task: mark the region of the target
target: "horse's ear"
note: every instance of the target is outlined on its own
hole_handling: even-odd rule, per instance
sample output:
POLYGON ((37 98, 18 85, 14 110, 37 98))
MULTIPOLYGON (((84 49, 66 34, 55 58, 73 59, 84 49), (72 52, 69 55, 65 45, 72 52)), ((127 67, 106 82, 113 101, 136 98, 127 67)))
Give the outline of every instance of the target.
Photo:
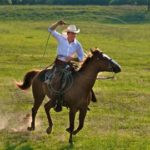
POLYGON ((97 47, 94 49, 98 51, 102 54, 103 54, 103 51, 97 47))
POLYGON ((93 51, 93 49, 91 47, 90 50, 91 54, 93 51))
POLYGON ((90 47, 90 51, 92 55, 97 52, 100 52, 98 53, 102 54, 102 50, 101 50, 97 47, 93 48, 95 49, 91 48, 90 47))
POLYGON ((90 47, 90 52, 93 54, 95 50, 91 48, 90 47))
POLYGON ((101 53, 101 50, 97 47, 93 48, 95 49, 90 48, 90 50, 92 53, 96 51, 100 51, 101 53))
POLYGON ((102 51, 100 48, 96 47, 95 46, 95 51, 103 52, 102 51))

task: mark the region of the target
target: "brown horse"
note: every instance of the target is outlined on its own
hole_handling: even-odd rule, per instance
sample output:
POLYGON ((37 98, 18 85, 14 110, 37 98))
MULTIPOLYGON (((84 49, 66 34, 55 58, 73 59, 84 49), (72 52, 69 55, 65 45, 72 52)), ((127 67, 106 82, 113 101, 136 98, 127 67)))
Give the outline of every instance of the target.
MULTIPOLYGON (((89 94, 96 80, 97 76, 98 73, 104 71, 113 72, 117 73, 121 71, 121 69, 119 65, 109 57, 101 52, 97 49, 93 50, 95 51, 92 50, 92 55, 87 58, 78 72, 73 73, 73 83, 69 90, 64 93, 64 100, 65 104, 69 109, 69 119, 70 123, 69 128, 66 129, 70 134, 69 142, 72 143, 72 135, 76 134, 83 128, 85 116, 86 116, 88 106, 90 102, 90 94, 89 94), (74 131, 74 124, 75 116, 77 111, 79 111, 79 124, 78 128, 74 131)), ((50 114, 50 109, 54 107, 56 102, 54 101, 56 100, 51 99, 52 95, 52 91, 50 91, 47 85, 39 80, 39 76, 41 75, 44 70, 42 71, 31 71, 26 74, 24 78, 24 82, 22 84, 18 84, 18 87, 24 90, 30 87, 31 83, 32 85, 32 89, 34 100, 34 105, 32 109, 32 118, 31 127, 28 127, 28 130, 34 130, 35 128, 35 120, 36 114, 39 108, 42 103, 45 96, 46 95, 48 96, 50 100, 44 105, 48 120, 49 124, 49 126, 47 129, 47 133, 50 134, 52 130, 52 120, 50 114)))

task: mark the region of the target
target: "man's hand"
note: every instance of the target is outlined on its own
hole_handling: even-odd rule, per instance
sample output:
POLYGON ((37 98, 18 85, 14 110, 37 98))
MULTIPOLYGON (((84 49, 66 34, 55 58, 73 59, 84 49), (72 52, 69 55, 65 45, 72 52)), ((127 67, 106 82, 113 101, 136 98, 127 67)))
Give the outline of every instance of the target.
POLYGON ((61 20, 56 23, 59 25, 66 25, 66 23, 62 20, 61 20))
POLYGON ((51 30, 54 30, 58 27, 56 26, 62 25, 66 25, 66 23, 62 20, 59 21, 55 23, 49 27, 51 30))

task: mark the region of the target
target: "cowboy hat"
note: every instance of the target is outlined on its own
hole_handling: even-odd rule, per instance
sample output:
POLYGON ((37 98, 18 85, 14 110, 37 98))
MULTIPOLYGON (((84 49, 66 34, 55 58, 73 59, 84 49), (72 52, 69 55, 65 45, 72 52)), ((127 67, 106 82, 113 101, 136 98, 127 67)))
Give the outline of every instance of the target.
POLYGON ((77 29, 75 25, 70 25, 62 32, 69 32, 76 33, 76 34, 80 32, 80 29, 77 29))

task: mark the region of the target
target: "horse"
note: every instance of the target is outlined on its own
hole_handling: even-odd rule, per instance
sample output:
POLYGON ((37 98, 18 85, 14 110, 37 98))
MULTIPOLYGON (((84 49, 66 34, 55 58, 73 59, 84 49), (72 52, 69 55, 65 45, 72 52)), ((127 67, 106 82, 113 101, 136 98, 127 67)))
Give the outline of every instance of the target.
MULTIPOLYGON (((84 122, 91 96, 90 92, 96 80, 98 73, 103 71, 112 72, 116 73, 121 72, 121 68, 119 64, 112 59, 97 48, 93 50, 91 50, 91 55, 89 55, 83 63, 80 69, 72 74, 73 81, 72 85, 64 94, 64 99, 65 107, 66 105, 69 109, 69 128, 66 129, 67 132, 69 132, 69 143, 73 143, 72 139, 73 135, 75 135, 83 128, 84 124, 84 122), (78 111, 79 111, 79 123, 78 127, 74 131, 74 126, 75 116, 78 111)), ((32 109, 32 119, 31 126, 27 128, 29 129, 27 130, 31 131, 35 129, 35 118, 38 110, 43 101, 45 96, 47 95, 49 99, 49 100, 44 106, 48 121, 49 125, 46 131, 49 135, 51 133, 53 124, 52 121, 50 113, 50 109, 54 107, 56 102, 55 101, 55 100, 51 98, 52 96, 52 92, 48 87, 46 83, 42 82, 39 80, 39 76, 43 73, 44 70, 41 71, 37 70, 32 70, 34 71, 27 72, 24 78, 24 79, 23 83, 17 84, 17 85, 20 89, 25 90, 29 88, 32 84, 32 90, 34 99, 34 103, 32 109)))

